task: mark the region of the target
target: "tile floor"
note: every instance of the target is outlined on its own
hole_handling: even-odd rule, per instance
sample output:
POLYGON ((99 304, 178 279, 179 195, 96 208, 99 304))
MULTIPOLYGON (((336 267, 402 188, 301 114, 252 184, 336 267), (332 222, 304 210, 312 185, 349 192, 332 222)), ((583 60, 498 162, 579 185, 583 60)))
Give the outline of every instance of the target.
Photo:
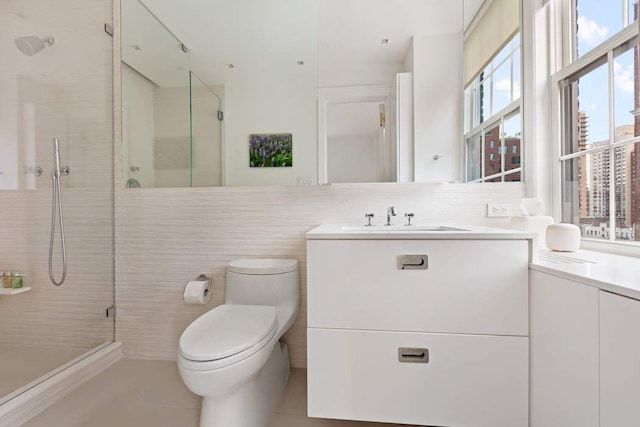
POLYGON ((0 399, 18 389, 48 373, 52 370, 70 361, 89 350, 86 348, 49 348, 18 346, 10 346, 2 345, 0 348, 0 399))
MULTIPOLYGON (((28 422, 24 427, 143 427, 147 426, 160 427, 198 427, 200 408, 200 398, 189 392, 181 381, 175 362, 163 361, 148 361, 123 359, 116 364, 28 422)), ((293 368, 284 399, 269 427, 393 427, 396 425, 330 420, 306 418, 306 370, 293 368)))

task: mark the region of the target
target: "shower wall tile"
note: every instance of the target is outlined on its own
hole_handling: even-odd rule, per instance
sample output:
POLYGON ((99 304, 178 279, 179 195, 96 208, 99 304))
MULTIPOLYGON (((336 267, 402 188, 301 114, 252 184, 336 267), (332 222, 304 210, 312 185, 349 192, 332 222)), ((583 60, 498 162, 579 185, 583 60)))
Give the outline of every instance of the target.
MULTIPOLYGON (((18 151, 3 160, 17 167, 18 188, 0 190, 0 270, 19 270, 28 274, 25 282, 33 291, 12 297, 0 296, 0 344, 15 345, 88 348, 113 339, 113 321, 106 318, 105 311, 113 302, 114 221, 113 216, 113 130, 112 39, 103 31, 104 23, 112 21, 112 0, 57 0, 53 2, 38 0, 3 0, 0 5, 0 53, 0 148, 15 146, 18 151), (58 289, 49 282, 48 267, 51 203, 52 140, 55 136, 60 139, 62 165, 70 167, 71 175, 62 178, 62 186, 69 262, 68 280, 58 289), (32 57, 21 54, 12 43, 14 38, 28 35, 53 35, 56 43, 32 57), (41 177, 23 176, 23 166, 27 164, 43 168, 41 177)), ((55 252, 56 266, 60 265, 59 236, 55 252)), ((60 277, 61 269, 56 267, 56 277, 60 277)))
POLYGON ((156 189, 116 190, 116 300, 118 311, 116 326, 116 339, 123 342, 124 357, 147 359, 175 359, 179 335, 197 316, 224 302, 225 266, 230 260, 241 257, 297 258, 300 262, 301 300, 300 316, 285 337, 290 347, 292 366, 306 367, 306 247, 304 233, 320 223, 361 224, 366 212, 374 212, 378 223, 382 222, 387 206, 396 206, 400 212, 395 222, 402 222, 404 212, 414 212, 418 223, 453 223, 494 226, 504 225, 509 220, 486 218, 487 201, 517 203, 524 194, 524 185, 517 183, 473 185, 466 184, 352 184, 330 186, 156 189), (214 282, 212 299, 208 305, 184 305, 182 295, 185 284, 201 273, 212 274, 214 282))

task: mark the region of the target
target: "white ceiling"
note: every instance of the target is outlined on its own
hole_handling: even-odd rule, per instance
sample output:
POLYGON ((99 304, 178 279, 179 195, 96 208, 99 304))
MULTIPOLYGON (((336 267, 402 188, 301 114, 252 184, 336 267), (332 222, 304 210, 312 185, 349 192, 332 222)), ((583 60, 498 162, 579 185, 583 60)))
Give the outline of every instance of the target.
POLYGON ((364 63, 403 62, 407 55, 413 35, 451 34, 461 32, 463 27, 463 13, 462 0, 318 0, 319 44, 320 62, 359 62, 364 63), (380 43, 383 38, 389 39, 389 43, 385 45, 380 43))
POLYGON ((299 67, 295 62, 303 60, 306 67, 317 67, 317 62, 399 63, 404 61, 409 48, 412 34, 460 33, 483 0, 220 0, 141 0, 190 50, 193 68, 208 83, 220 83, 230 73, 247 68, 264 70, 281 67, 299 67), (389 38, 389 44, 381 44, 381 38, 389 38), (234 64, 235 70, 229 70, 226 64, 234 64))

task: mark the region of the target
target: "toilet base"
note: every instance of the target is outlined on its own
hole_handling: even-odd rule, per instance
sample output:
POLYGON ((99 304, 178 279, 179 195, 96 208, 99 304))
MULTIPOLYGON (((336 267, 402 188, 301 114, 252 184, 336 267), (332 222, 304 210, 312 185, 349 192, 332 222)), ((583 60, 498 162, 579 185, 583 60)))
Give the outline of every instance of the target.
POLYGON ((268 427, 274 414, 282 399, 289 378, 290 366, 287 344, 277 342, 266 364, 255 377, 229 395, 213 398, 203 398, 201 416, 200 427, 268 427))

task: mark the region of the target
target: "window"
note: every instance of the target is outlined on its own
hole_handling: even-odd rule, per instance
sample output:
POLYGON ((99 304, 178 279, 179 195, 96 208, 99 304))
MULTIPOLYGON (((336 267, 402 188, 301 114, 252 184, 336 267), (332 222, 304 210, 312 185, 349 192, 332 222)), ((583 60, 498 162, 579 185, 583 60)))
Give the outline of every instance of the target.
POLYGON ((517 154, 518 150, 518 146, 517 145, 513 145, 512 148, 512 154, 517 154))
POLYGON ((571 34, 565 35, 571 44, 570 63, 557 73, 554 79, 558 84, 560 103, 561 142, 560 157, 562 221, 579 225, 583 236, 593 239, 616 241, 640 241, 640 100, 635 97, 639 87, 638 28, 632 24, 638 16, 638 0, 572 0, 573 20, 571 34))
POLYGON ((519 162, 517 168, 512 168, 507 146, 512 145, 517 153, 521 144, 520 87, 520 35, 517 31, 490 60, 486 66, 477 74, 465 88, 465 145, 467 149, 467 172, 471 171, 468 162, 486 158, 484 163, 480 164, 481 173, 467 174, 466 182, 500 182, 521 180, 521 168, 519 162), (486 161, 495 161, 499 163, 490 168, 486 161), (470 151, 470 149, 483 150, 485 154, 470 151), (481 139, 480 144, 471 144, 479 138, 481 139), (498 148, 497 153, 488 150, 498 148))

